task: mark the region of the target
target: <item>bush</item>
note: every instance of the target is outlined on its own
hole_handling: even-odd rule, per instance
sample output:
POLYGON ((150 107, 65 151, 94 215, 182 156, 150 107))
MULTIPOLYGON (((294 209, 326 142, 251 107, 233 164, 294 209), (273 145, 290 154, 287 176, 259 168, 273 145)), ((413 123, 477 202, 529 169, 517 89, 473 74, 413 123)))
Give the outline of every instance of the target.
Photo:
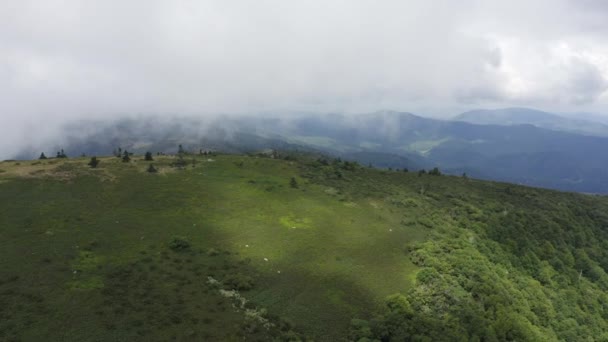
POLYGON ((428 173, 429 175, 440 176, 441 174, 440 170, 436 167, 434 168, 428 173))
POLYGON ((207 255, 210 256, 217 256, 219 253, 219 251, 213 248, 211 248, 207 251, 207 255))
POLYGON ((151 173, 155 173, 159 171, 153 166, 155 165, 151 164, 150 164, 147 170, 147 172, 151 173))
POLYGON ((88 164, 91 168, 96 168, 98 166, 99 162, 99 160, 94 156, 93 156, 88 164))
POLYGON ((169 248, 173 250, 174 251, 182 251, 189 250, 191 246, 190 244, 185 237, 174 236, 172 239, 169 243, 169 248))
POLYGON ((187 161, 184 159, 182 154, 180 154, 175 162, 172 163, 171 166, 179 168, 183 168, 187 166, 187 161))
POLYGON ((224 280, 224 284, 228 285, 232 289, 240 291, 245 291, 249 290, 253 288, 254 284, 253 278, 249 276, 241 274, 232 274, 227 276, 224 280))

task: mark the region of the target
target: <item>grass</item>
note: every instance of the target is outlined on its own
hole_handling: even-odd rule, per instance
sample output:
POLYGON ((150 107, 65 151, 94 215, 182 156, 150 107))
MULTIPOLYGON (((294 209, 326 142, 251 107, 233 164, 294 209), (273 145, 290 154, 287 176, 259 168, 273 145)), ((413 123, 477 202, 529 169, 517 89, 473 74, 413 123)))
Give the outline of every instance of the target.
POLYGON ((148 163, 138 158, 127 164, 113 157, 101 158, 98 169, 87 168, 88 157, 64 160, 0 162, 0 204, 0 279, 19 278, 1 285, 3 303, 9 302, 2 314, 10 316, 0 324, 5 338, 68 340, 112 340, 189 338, 194 336, 225 339, 235 337, 245 319, 226 299, 211 291, 201 293, 208 276, 227 279, 235 273, 250 277, 256 285, 243 296, 271 314, 296 323, 297 331, 319 340, 333 340, 345 336, 351 317, 366 317, 379 306, 386 295, 407 290, 415 268, 403 251, 403 246, 422 237, 418 229, 401 225, 402 214, 372 205, 369 198, 352 199, 346 202, 324 185, 305 180, 298 163, 262 158, 220 154, 211 161, 197 157, 197 164, 178 171, 168 166, 173 157, 161 157, 154 161, 158 174, 145 173, 148 163), (195 253, 188 259, 168 247, 174 236, 186 237, 195 253), (15 303, 15 297, 42 294, 43 301, 15 303), (299 189, 289 187, 289 179, 294 176, 298 179, 299 189), (193 324, 195 317, 205 317, 193 324))
MULTIPOLYGON (((388 325, 394 337, 405 331, 441 341, 446 316, 457 335, 466 330, 469 337, 513 333, 503 320, 517 321, 521 331, 551 338, 599 335, 606 324, 603 313, 608 276, 603 270, 608 263, 604 234, 608 219, 608 203, 604 197, 565 193, 457 177, 374 170, 335 161, 323 163, 301 155, 287 160, 243 155, 202 156, 182 169, 171 168, 175 156, 154 157, 158 173, 146 173, 149 163, 136 155, 129 164, 114 157, 101 158, 97 170, 86 166, 88 159, 0 162, 0 223, 0 340, 129 340, 293 340, 309 338, 321 341, 346 340, 353 317, 362 323, 385 311, 386 297, 399 292, 415 309, 404 326, 388 325), (483 326, 459 314, 465 304, 482 318, 489 317, 483 326), (298 188, 290 187, 291 177, 296 177, 298 188), (445 306, 446 295, 454 303, 445 306)), ((361 328, 354 336, 370 337, 371 332, 361 328)), ((374 335, 385 336, 386 331, 375 326, 374 335)))

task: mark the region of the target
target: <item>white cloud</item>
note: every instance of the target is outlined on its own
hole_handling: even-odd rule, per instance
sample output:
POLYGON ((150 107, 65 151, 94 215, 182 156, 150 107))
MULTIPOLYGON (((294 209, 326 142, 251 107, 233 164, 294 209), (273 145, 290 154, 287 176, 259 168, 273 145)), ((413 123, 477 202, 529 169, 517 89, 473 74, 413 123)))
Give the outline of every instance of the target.
POLYGON ((317 0, 294 2, 275 0, 247 1, 146 1, 4 0, 0 4, 0 114, 5 124, 0 127, 0 138, 6 126, 23 127, 26 122, 57 122, 84 117, 118 116, 127 113, 169 113, 250 112, 287 109, 354 111, 389 109, 438 113, 487 106, 533 106, 548 110, 607 111, 606 82, 608 75, 608 6, 597 0, 484 1, 478 0, 452 1, 323 1, 317 0))

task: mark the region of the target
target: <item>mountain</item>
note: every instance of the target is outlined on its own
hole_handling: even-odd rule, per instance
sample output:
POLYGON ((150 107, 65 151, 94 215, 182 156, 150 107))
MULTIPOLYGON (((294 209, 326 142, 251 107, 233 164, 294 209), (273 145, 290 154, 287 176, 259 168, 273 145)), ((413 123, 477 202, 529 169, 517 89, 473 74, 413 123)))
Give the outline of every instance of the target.
POLYGON ((465 173, 479 178, 499 180, 572 191, 608 193, 608 174, 605 169, 608 164, 608 138, 555 131, 528 125, 503 126, 499 125, 479 125, 456 121, 447 121, 424 118, 409 113, 389 112, 379 112, 357 116, 310 116, 293 122, 291 126, 280 133, 284 136, 289 137, 289 141, 340 155, 351 155, 356 152, 381 153, 408 158, 415 165, 425 168, 437 166, 450 173, 457 174, 465 173))
POLYGON ((242 341, 393 341, 416 340, 439 341, 558 341, 601 340, 608 337, 608 198, 546 190, 466 178, 372 169, 347 162, 325 160, 305 153, 283 152, 274 155, 240 154, 185 155, 185 166, 178 155, 155 156, 151 162, 136 154, 126 163, 115 157, 100 157, 97 168, 88 166, 89 158, 74 158, 0 162, 0 340, 51 341, 242 341), (152 162, 158 172, 146 172, 152 162))
POLYGON ((55 151, 63 147, 69 155, 108 155, 119 146, 132 152, 174 153, 180 143, 188 150, 195 153, 202 149, 238 153, 254 152, 269 149, 306 152, 328 155, 335 158, 343 158, 378 167, 415 170, 439 167, 443 172, 458 175, 465 173, 472 177, 571 191, 595 193, 608 193, 608 137, 584 135, 547 129, 528 124, 514 125, 481 125, 458 121, 439 120, 420 117, 410 113, 384 111, 359 115, 315 114, 277 118, 239 117, 207 118, 183 118, 171 120, 121 120, 114 122, 81 122, 65 129, 64 143, 53 147, 35 148, 22 152, 19 159, 34 159, 43 151, 48 155, 55 155, 55 151))
POLYGON ((567 117, 532 109, 524 108, 503 108, 505 109, 485 110, 475 110, 466 112, 456 116, 452 120, 484 125, 517 125, 528 124, 543 128, 580 134, 600 136, 608 136, 608 124, 601 121, 583 119, 579 119, 572 117, 567 117))

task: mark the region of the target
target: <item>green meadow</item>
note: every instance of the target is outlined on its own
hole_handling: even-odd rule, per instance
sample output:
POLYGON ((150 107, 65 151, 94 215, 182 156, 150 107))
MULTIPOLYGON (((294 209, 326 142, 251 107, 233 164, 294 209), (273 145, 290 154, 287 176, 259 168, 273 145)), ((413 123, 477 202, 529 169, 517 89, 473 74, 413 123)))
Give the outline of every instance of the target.
POLYGON ((346 162, 291 155, 275 159, 262 155, 185 156, 186 165, 176 168, 177 156, 155 156, 156 173, 145 172, 150 163, 135 155, 128 164, 115 157, 102 157, 98 168, 87 167, 88 158, 0 162, 0 340, 13 341, 156 341, 317 340, 321 341, 424 340, 570 340, 573 335, 597 341, 606 334, 608 287, 606 237, 608 203, 604 198, 542 190, 455 177, 370 169, 346 162))
POLYGON ((219 281, 235 276, 249 277, 255 285, 241 294, 256 306, 293 324, 299 333, 318 339, 330 339, 345 336, 351 317, 368 315, 387 295, 406 290, 410 285, 415 267, 403 252, 404 245, 423 236, 416 229, 402 225, 403 213, 394 213, 376 203, 378 198, 343 201, 333 188, 302 179, 297 163, 267 158, 226 155, 206 158, 196 157, 195 164, 179 170, 169 166, 174 158, 164 156, 152 163, 161 171, 155 174, 145 172, 148 164, 139 159, 125 164, 118 158, 101 158, 97 169, 87 167, 88 159, 4 162, 0 188, 0 225, 2 278, 2 337, 37 341, 47 335, 59 340, 156 338, 161 339, 182 338, 187 331, 209 338, 228 338, 224 321, 242 324, 232 307, 214 311, 217 294, 206 292, 207 277, 212 276, 219 281), (192 247, 185 253, 171 251, 168 245, 174 236, 184 237, 192 247), (196 324, 184 319, 166 326, 147 316, 173 316, 199 319, 196 324), (113 277, 113 272, 129 272, 127 279, 113 277), (289 183, 291 177, 298 179, 298 188, 292 188, 289 183), (140 305, 143 298, 149 298, 150 305, 140 305), (209 316, 217 326, 202 321, 209 316))

